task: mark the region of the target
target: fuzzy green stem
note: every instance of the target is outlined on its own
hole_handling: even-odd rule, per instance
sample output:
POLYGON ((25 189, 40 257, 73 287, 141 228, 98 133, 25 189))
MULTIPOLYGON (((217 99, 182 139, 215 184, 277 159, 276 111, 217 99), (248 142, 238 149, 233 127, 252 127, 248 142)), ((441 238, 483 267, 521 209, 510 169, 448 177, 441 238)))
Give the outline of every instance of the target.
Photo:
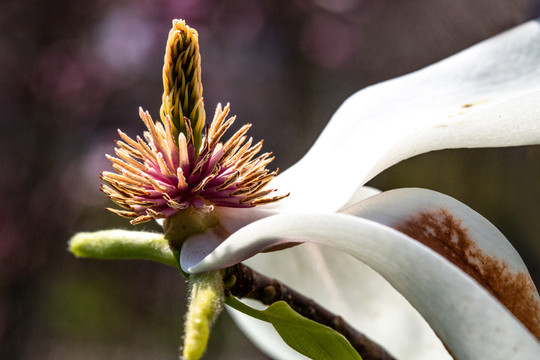
POLYGON ((190 295, 188 311, 186 317, 184 343, 182 359, 187 360, 196 360, 201 358, 206 348, 211 327, 222 308, 224 300, 224 294, 222 276, 220 271, 211 272, 191 275, 189 279, 191 293, 190 295))
POLYGON ((107 230, 103 231, 78 233, 69 240, 69 249, 76 257, 90 258, 106 260, 119 259, 139 259, 156 261, 171 266, 178 268, 178 265, 169 246, 169 242, 165 239, 163 234, 136 231, 114 230, 107 230))

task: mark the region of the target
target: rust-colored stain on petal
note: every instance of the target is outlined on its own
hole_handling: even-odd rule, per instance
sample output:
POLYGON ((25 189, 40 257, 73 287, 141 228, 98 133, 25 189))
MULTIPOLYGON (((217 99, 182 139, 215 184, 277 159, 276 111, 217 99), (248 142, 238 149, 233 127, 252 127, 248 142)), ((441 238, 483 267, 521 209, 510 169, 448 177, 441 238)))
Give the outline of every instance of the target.
POLYGON ((527 273, 517 272, 512 269, 502 260, 487 254, 478 247, 466 228, 462 224, 462 220, 455 218, 447 209, 437 209, 432 211, 416 214, 406 221, 393 227, 428 246, 459 267, 489 291, 519 319, 536 337, 540 340, 540 305, 537 300, 536 289, 532 280, 527 273))
MULTIPOLYGON (((488 98, 474 102, 466 103, 461 105, 459 108, 462 109, 468 110, 473 107, 489 102, 488 98)), ((468 111, 459 111, 459 112, 449 115, 448 114, 448 118, 452 118, 456 116, 460 116, 468 113, 468 111)))
POLYGON ((485 103, 486 103, 490 100, 484 99, 482 100, 481 100, 474 102, 464 104, 460 107, 465 108, 471 108, 471 107, 485 103))

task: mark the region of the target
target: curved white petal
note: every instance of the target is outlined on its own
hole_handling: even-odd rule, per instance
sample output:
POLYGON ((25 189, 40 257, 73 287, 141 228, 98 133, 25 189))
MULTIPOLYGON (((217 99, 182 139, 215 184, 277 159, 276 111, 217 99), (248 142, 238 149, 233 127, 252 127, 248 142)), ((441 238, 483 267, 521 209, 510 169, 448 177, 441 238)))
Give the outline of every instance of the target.
POLYGON ((277 206, 263 206, 265 207, 242 208, 215 207, 215 214, 219 219, 219 223, 216 227, 208 229, 205 233, 190 236, 183 244, 180 254, 180 265, 185 272, 191 267, 197 264, 233 233, 243 227, 253 222, 266 217, 278 214, 281 209, 277 206))
POLYGON ((219 232, 214 229, 210 229, 204 233, 191 236, 183 243, 180 254, 180 265, 182 270, 186 271, 191 267, 197 264, 221 244, 226 235, 219 232))
MULTIPOLYGON (((444 229, 450 232, 466 232, 472 242, 487 255, 495 257, 504 262, 512 271, 521 272, 528 272, 525 264, 515 249, 500 231, 486 219, 466 205, 447 195, 431 190, 420 188, 402 188, 383 192, 343 209, 342 213, 353 215, 378 222, 404 232, 404 226, 422 217, 426 218, 432 215, 441 222, 448 222, 457 227, 444 229)), ((423 228, 428 233, 435 229, 429 228, 423 228)))
MULTIPOLYGON (((223 265, 233 254, 253 252, 253 248, 263 248, 275 243, 275 239, 286 238, 305 238, 312 242, 331 246, 352 255, 377 271, 402 294, 424 317, 445 343, 455 357, 459 359, 476 359, 537 358, 540 354, 540 346, 537 341, 514 316, 481 286, 444 258, 415 240, 389 227, 369 220, 342 214, 289 214, 270 217, 247 226, 235 233, 192 271, 207 271, 223 265)), ((286 282, 295 281, 292 285, 326 306, 342 314, 358 328, 380 343, 400 359, 435 359, 446 357, 425 331, 423 325, 407 314, 403 315, 407 308, 406 304, 399 303, 397 297, 378 286, 370 287, 369 281, 375 278, 368 275, 368 284, 360 283, 364 279, 350 268, 351 258, 347 256, 340 256, 326 248, 305 245, 271 255, 274 268, 287 268, 286 282), (396 301, 395 306, 377 310, 375 298, 370 302, 356 302, 353 313, 341 313, 336 305, 358 295, 376 298, 382 302, 396 301), (359 285, 353 289, 330 288, 340 283, 326 278, 328 269, 333 267, 342 273, 340 279, 348 286, 355 277, 359 285), (292 251, 297 251, 302 247, 298 263, 280 262, 277 255, 292 251), (305 265, 303 261, 321 266, 313 275, 305 272, 305 265), (382 317, 382 331, 397 332, 390 336, 376 332, 377 317, 382 317), (371 323, 359 324, 357 316, 370 311, 371 323), (406 338, 408 334, 416 334, 409 326, 416 327, 421 339, 406 338), (324 264, 327 254, 339 263, 324 264), (405 339, 411 346, 396 344, 396 340, 405 339)), ((262 254, 253 259, 269 256, 262 254)), ((285 261, 290 261, 290 257, 284 256, 285 261)), ((351 304, 344 304, 346 309, 351 304)))
POLYGON ((346 208, 375 195, 379 194, 382 192, 380 190, 372 187, 366 186, 361 186, 351 195, 347 202, 343 206, 343 208, 346 208))
POLYGON ((283 201, 285 205, 316 211, 320 209, 337 209, 343 205, 355 189, 383 170, 400 161, 420 153, 447 148, 470 147, 497 147, 540 143, 540 25, 538 21, 531 21, 461 52, 440 62, 408 75, 369 87, 351 96, 337 111, 310 151, 294 166, 276 178, 274 185, 283 191, 291 191, 291 196, 283 201), (329 174, 339 177, 339 184, 327 179, 329 174), (322 197, 312 195, 319 193, 324 188, 329 195, 322 197))
POLYGON ((216 215, 219 219, 220 223, 225 229, 230 234, 251 223, 266 217, 279 214, 281 210, 279 202, 262 206, 258 206, 250 208, 240 208, 218 207, 215 208, 216 215))
POLYGON ((372 197, 347 208, 342 212, 375 221, 393 228, 410 236, 437 251, 478 281, 496 297, 519 319, 523 322, 536 337, 540 338, 540 299, 534 283, 521 257, 501 232, 487 220, 470 208, 453 198, 431 190, 416 188, 407 188, 388 191, 372 197))
MULTIPOLYGON (((284 208, 278 203, 250 208, 241 208, 215 207, 215 212, 220 222, 219 226, 215 229, 211 229, 205 233, 194 235, 188 238, 183 245, 180 257, 180 262, 181 266, 184 271, 197 264, 209 254, 222 242, 231 234, 245 226, 260 219, 292 210, 295 209, 284 208)), ((351 197, 346 205, 350 205, 381 192, 377 189, 365 186, 357 189, 351 197)))

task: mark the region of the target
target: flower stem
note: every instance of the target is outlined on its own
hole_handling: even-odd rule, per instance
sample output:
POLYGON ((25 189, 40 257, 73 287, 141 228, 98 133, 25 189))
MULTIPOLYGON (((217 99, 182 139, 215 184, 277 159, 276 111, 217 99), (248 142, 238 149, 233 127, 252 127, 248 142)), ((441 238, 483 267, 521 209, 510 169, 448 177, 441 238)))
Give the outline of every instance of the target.
POLYGON ((211 327, 215 319, 220 312, 224 301, 224 294, 222 276, 220 271, 211 272, 191 275, 189 281, 191 294, 190 295, 188 311, 186 317, 184 341, 182 359, 187 360, 197 360, 201 358, 206 348, 211 327))
POLYGON ((121 259, 136 259, 156 261, 174 267, 178 266, 169 246, 169 242, 165 239, 163 234, 137 231, 113 230, 105 230, 94 232, 82 232, 75 235, 71 238, 68 245, 71 252, 78 257, 106 260, 121 259))

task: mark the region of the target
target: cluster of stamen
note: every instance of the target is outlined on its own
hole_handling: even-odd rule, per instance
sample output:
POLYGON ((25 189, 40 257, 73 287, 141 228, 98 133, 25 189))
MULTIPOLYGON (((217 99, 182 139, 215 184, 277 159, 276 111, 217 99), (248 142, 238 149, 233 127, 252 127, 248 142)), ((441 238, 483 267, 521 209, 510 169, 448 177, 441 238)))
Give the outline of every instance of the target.
POLYGON ((140 116, 148 130, 144 132, 144 140, 137 136, 135 141, 119 130, 119 134, 122 140, 117 141, 115 150, 117 157, 107 156, 116 172, 102 172, 102 178, 108 185, 102 185, 102 190, 117 204, 126 210, 107 208, 112 212, 130 219, 132 224, 138 224, 154 219, 166 218, 191 206, 200 211, 211 211, 214 206, 235 207, 247 207, 279 201, 289 195, 268 196, 276 190, 264 188, 278 172, 271 172, 265 167, 274 159, 269 152, 255 157, 262 147, 262 141, 252 145, 253 140, 245 136, 251 124, 244 125, 225 143, 220 142, 221 138, 234 122, 235 117, 227 118, 229 111, 229 104, 224 109, 218 104, 212 124, 207 127, 198 152, 194 144, 193 131, 189 119, 185 118, 186 126, 186 134, 181 132, 175 140, 169 120, 163 123, 154 123, 148 112, 140 111, 140 116))

